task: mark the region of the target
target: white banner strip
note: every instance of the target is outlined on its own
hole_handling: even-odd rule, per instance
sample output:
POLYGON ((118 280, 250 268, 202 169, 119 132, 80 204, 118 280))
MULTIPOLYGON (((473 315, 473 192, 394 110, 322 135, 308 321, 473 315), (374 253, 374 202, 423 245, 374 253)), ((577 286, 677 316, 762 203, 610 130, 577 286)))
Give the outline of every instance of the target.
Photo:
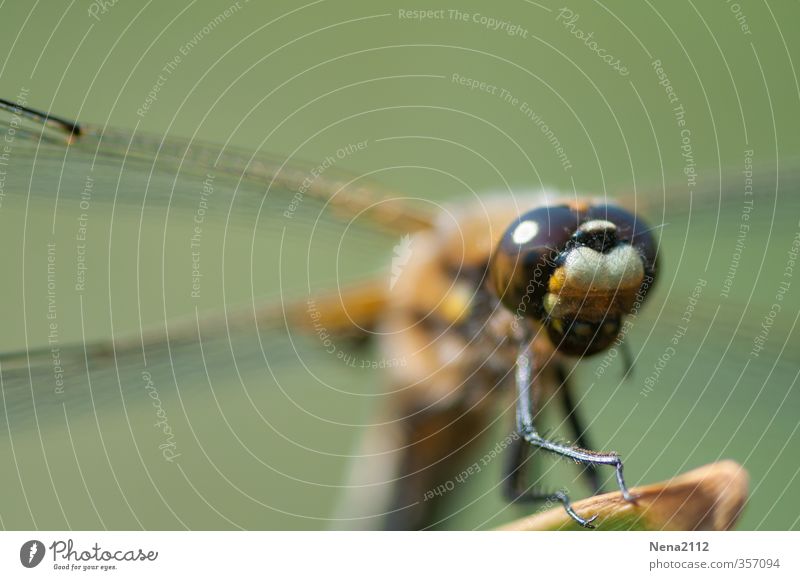
POLYGON ((800 578, 800 533, 792 532, 469 532, 88 532, 3 532, 0 536, 0 578, 68 577, 73 578, 184 578, 193 573, 200 577, 337 578, 356 579, 481 578, 576 577, 607 573, 615 579, 668 578, 800 578))

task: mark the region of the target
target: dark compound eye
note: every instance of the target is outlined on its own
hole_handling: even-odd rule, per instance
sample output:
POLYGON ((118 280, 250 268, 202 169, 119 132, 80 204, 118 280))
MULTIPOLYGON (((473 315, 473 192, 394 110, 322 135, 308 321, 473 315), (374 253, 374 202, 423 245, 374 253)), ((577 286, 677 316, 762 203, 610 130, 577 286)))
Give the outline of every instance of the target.
POLYGON ((562 205, 550 207, 541 207, 525 213, 509 226, 498 245, 491 261, 490 270, 491 281, 495 291, 506 308, 522 316, 541 317, 542 301, 548 290, 548 280, 557 266, 556 261, 583 219, 575 209, 562 205))

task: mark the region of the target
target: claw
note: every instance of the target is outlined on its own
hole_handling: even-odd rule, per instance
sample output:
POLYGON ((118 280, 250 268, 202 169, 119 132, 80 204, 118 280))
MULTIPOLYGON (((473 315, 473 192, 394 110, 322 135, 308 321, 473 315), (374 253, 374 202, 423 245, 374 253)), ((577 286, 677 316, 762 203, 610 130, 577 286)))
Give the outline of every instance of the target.
POLYGON ((568 497, 564 492, 556 492, 555 497, 562 503, 565 510, 570 517, 577 523, 583 527, 588 529, 592 529, 596 528, 591 523, 597 518, 597 514, 588 519, 584 519, 576 513, 572 507, 568 497))
POLYGON ((630 502, 635 503, 637 496, 631 493, 625 483, 623 473, 623 465, 621 461, 618 461, 616 468, 616 476, 619 487, 623 497, 626 501, 630 502))
POLYGON ((598 516, 594 515, 587 519, 580 517, 577 513, 573 511, 571 507, 565 508, 567 512, 578 524, 587 529, 595 529, 595 526, 591 523, 596 520, 598 516))
POLYGON ((626 490, 626 492, 623 492, 623 499, 631 503, 636 503, 636 501, 640 496, 641 495, 631 493, 631 492, 626 490))

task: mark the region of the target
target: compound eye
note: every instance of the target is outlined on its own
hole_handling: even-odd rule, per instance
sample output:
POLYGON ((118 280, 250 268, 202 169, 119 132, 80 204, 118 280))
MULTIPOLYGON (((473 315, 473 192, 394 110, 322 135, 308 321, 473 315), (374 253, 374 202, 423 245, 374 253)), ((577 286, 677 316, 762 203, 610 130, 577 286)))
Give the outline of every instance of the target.
POLYGON ((556 261, 579 224, 581 216, 573 209, 567 206, 553 206, 534 209, 522 215, 509 226, 497 247, 490 263, 490 278, 495 292, 505 306, 514 313, 540 319, 543 315, 543 299, 548 290, 549 279, 557 266, 556 261))

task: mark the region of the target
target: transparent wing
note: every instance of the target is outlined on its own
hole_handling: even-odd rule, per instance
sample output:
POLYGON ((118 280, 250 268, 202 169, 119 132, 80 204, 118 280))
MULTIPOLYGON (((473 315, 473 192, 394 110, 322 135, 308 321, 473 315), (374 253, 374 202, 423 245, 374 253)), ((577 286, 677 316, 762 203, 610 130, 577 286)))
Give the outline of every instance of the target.
MULTIPOLYGON (((753 364, 760 366, 772 361, 789 338, 796 337, 791 331, 797 309, 781 307, 787 282, 791 285, 793 254, 797 249, 800 212, 800 198, 796 194, 800 181, 800 173, 797 162, 775 163, 757 168, 710 177, 693 187, 678 183, 664 192, 654 191, 625 201, 648 219, 650 226, 658 230, 661 243, 659 275, 654 303, 649 302, 641 311, 641 316, 651 328, 653 336, 672 336, 674 331, 680 332, 681 320, 709 334, 705 344, 711 348, 722 347, 722 353, 740 362, 754 349, 762 323, 776 302, 782 314, 774 318, 770 339, 764 345, 770 357, 755 347, 753 364)), ((790 366, 800 362, 795 349, 786 348, 784 362, 790 366)), ((689 352, 694 358, 693 349, 682 349, 689 352)), ((698 356, 699 362, 710 358, 698 356)))
POLYGON ((651 191, 628 200, 654 226, 660 226, 659 277, 654 291, 632 320, 624 341, 636 363, 624 381, 621 346, 583 362, 578 372, 586 394, 581 406, 594 412, 594 432, 614 434, 613 446, 625 454, 626 472, 643 481, 671 475, 687 468, 730 457, 745 465, 753 480, 753 493, 747 510, 753 527, 780 502, 781 494, 797 493, 797 480, 781 480, 779 465, 796 466, 797 422, 794 411, 800 404, 797 382, 800 365, 800 333, 798 329, 797 260, 800 243, 800 175, 797 163, 788 162, 735 171, 699 182, 690 196, 686 181, 666 190, 651 191))
POLYGON ((4 271, 12 272, 2 306, 7 329, 2 339, 0 367, 5 421, 33 424, 42 414, 85 411, 103 402, 125 405, 131 391, 141 391, 148 382, 169 384, 171 389, 244 382, 242 375, 256 367, 262 376, 279 376, 281 367, 297 366, 297 349, 323 350, 336 326, 368 325, 388 284, 387 259, 400 236, 430 225, 430 216, 377 185, 326 164, 301 164, 218 146, 84 127, 79 137, 69 142, 57 135, 19 129, 3 163, 2 204, 5 242, 4 271), (305 336, 289 337, 295 325, 306 327, 305 336), (324 322, 316 317, 321 308, 328 314, 324 322))

